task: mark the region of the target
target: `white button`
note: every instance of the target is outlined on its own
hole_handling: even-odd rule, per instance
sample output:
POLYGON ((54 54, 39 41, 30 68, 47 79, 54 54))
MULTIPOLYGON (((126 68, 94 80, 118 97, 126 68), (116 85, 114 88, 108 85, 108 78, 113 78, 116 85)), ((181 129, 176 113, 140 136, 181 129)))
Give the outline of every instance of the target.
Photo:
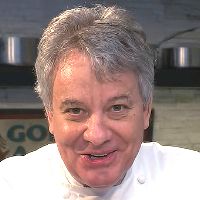
POLYGON ((140 184, 144 184, 146 180, 145 176, 144 175, 140 175, 137 179, 140 184))

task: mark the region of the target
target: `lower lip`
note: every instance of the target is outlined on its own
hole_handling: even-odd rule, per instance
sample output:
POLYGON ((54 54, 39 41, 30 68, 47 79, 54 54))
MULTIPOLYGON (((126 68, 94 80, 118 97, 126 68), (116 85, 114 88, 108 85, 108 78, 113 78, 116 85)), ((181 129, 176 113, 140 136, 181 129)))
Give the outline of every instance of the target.
POLYGON ((106 157, 100 158, 92 159, 88 156, 86 155, 82 155, 81 158, 84 163, 91 166, 107 166, 112 163, 113 163, 117 155, 117 152, 115 151, 111 153, 109 153, 106 157))

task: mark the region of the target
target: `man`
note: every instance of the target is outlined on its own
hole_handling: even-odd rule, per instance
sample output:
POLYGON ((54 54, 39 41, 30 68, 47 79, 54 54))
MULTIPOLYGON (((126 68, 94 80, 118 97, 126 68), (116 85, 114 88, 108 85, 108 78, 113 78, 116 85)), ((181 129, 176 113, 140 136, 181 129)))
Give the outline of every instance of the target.
POLYGON ((7 159, 0 164, 0 186, 3 192, 3 199, 110 199, 114 200, 143 199, 199 199, 200 161, 200 153, 173 147, 163 147, 156 143, 142 143, 144 130, 148 128, 150 114, 152 106, 153 80, 153 55, 146 41, 142 29, 130 15, 125 10, 114 7, 97 6, 93 8, 79 8, 65 11, 51 21, 41 38, 36 66, 37 82, 36 89, 44 104, 50 132, 54 135, 56 144, 52 144, 44 147, 23 157, 16 157, 7 159))

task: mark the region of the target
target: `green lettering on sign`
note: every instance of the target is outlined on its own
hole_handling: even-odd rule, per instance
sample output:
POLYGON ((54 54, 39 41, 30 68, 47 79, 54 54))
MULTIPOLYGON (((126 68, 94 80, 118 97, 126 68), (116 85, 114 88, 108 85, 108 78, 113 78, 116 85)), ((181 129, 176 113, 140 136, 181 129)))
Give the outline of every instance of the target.
POLYGON ((24 126, 22 125, 16 125, 12 126, 9 130, 8 128, 7 136, 11 141, 18 142, 24 142, 25 140, 24 126))
POLYGON ((27 131, 27 136, 30 140, 35 141, 40 141, 44 140, 47 136, 48 134, 47 130, 44 126, 40 125, 34 125, 30 127, 27 131))
POLYGON ((18 146, 14 154, 15 156, 19 156, 27 154, 26 153, 26 152, 23 146, 18 146))

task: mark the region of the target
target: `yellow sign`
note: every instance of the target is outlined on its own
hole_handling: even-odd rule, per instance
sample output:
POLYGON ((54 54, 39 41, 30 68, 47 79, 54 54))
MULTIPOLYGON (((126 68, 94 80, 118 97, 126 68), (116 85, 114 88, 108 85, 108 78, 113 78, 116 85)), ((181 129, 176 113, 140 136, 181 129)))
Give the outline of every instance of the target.
POLYGON ((9 153, 7 157, 15 155, 24 155, 29 152, 33 151, 49 143, 52 143, 53 141, 52 135, 49 133, 48 129, 48 125, 46 119, 40 118, 42 119, 0 119, 0 136, 5 139, 6 143, 6 149, 8 149, 9 153))

